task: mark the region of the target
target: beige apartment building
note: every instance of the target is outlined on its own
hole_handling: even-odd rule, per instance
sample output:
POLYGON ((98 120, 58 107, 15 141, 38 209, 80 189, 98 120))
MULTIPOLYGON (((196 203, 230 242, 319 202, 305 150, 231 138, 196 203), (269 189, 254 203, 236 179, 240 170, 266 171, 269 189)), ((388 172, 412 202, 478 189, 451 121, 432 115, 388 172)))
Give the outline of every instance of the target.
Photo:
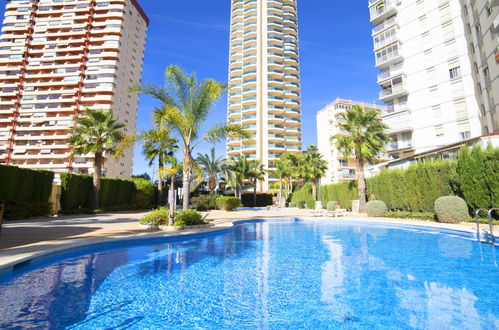
MULTIPOLYGON (((337 99, 318 111, 316 116, 318 149, 328 163, 328 169, 321 180, 321 184, 327 184, 356 180, 356 171, 355 160, 353 155, 347 157, 340 151, 336 147, 334 141, 330 141, 330 137, 343 132, 339 126, 341 118, 338 116, 350 109, 355 105, 359 105, 366 109, 373 109, 380 113, 382 119, 391 113, 391 108, 387 106, 383 106, 367 103, 337 98, 337 99)), ((380 155, 379 162, 389 161, 391 157, 387 155, 380 155)), ((392 141, 386 148, 395 147, 392 141)))
MULTIPOLYGON (((130 88, 140 83, 148 18, 136 0, 10 0, 7 4, 0 42, 0 163, 35 169, 45 169, 57 172, 91 173, 93 162, 92 155, 81 155, 70 161, 69 154, 72 148, 67 142, 69 128, 74 126, 74 117, 86 109, 112 109, 121 122, 126 125, 125 132, 132 133, 135 129, 138 95, 128 93, 130 88)), ((131 149, 117 161, 110 157, 105 161, 104 172, 107 177, 127 177, 131 175, 133 153, 131 149)))
POLYGON ((470 55, 475 82, 476 96, 479 105, 481 116, 480 118, 482 127, 483 134, 487 134, 499 130, 499 116, 497 112, 499 105, 499 0, 461 0, 463 11, 463 16, 466 26, 465 30, 467 39, 469 45, 470 55))
MULTIPOLYGON (((228 123, 241 126, 253 135, 250 139, 231 138, 227 139, 227 157, 234 157, 246 155, 251 159, 259 159, 267 169, 273 169, 275 160, 286 152, 301 153, 301 122, 300 77, 298 42, 297 0, 231 0, 231 24, 229 70, 228 123)), ((263 184, 260 184, 259 191, 268 191, 269 183, 278 182, 271 174, 267 174, 263 184)))

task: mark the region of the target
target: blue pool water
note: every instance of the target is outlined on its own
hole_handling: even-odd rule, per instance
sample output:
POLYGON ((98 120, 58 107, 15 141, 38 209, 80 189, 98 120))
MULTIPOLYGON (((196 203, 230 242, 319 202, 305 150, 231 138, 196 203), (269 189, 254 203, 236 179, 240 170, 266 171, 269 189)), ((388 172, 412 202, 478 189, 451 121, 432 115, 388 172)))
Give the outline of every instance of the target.
POLYGON ((250 222, 239 225, 230 231, 181 240, 131 243, 96 248, 70 254, 26 267, 13 274, 0 276, 0 328, 102 329, 215 328, 328 329, 499 329, 499 269, 495 263, 496 247, 445 234, 421 231, 408 227, 395 227, 382 224, 324 220, 250 222))

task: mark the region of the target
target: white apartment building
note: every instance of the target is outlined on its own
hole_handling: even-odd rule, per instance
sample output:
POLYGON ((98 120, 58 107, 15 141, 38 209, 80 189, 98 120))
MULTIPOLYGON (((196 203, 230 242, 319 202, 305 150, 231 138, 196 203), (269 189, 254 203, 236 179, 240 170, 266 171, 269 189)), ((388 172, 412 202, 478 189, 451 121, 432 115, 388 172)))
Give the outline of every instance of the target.
MULTIPOLYGON (((135 0, 11 0, 7 3, 0 41, 0 163, 35 169, 45 169, 60 172, 88 173, 92 171, 93 160, 92 155, 82 155, 72 160, 68 159, 71 147, 67 142, 69 128, 74 125, 74 116, 87 109, 112 109, 116 117, 126 125, 125 131, 131 133, 135 131, 136 113, 138 105, 138 95, 128 93, 130 88, 140 83, 148 18, 135 0)), ((105 163, 105 174, 110 177, 127 177, 131 175, 133 153, 131 149, 116 162, 111 156, 105 163)))
POLYGON ((378 83, 381 87, 380 100, 389 105, 389 113, 383 119, 389 127, 388 133, 392 142, 388 149, 389 154, 396 158, 400 158, 481 135, 483 118, 476 95, 475 75, 470 55, 467 27, 462 15, 462 6, 459 0, 369 0, 370 17, 373 27, 374 50, 376 61, 376 66, 381 72, 378 77, 378 83))
POLYGON ((499 130, 499 117, 497 113, 499 105, 499 0, 461 0, 463 16, 466 27, 465 29, 469 45, 471 62, 473 63, 472 69, 475 79, 476 95, 480 110, 483 135, 499 130))
MULTIPOLYGON (((390 107, 342 99, 338 98, 326 106, 318 112, 316 117, 318 149, 328 163, 328 169, 324 176, 321 180, 321 184, 328 184, 346 181, 351 181, 356 179, 356 171, 355 160, 353 156, 344 156, 336 147, 334 142, 329 141, 331 137, 342 132, 339 126, 339 115, 350 109, 355 105, 359 105, 366 109, 373 109, 379 112, 381 117, 383 118, 391 113, 390 107)), ((382 162, 391 159, 386 155, 380 155, 379 161, 382 162)))
MULTIPOLYGON (((228 123, 241 126, 253 135, 251 139, 227 138, 227 157, 234 157, 246 155, 251 159, 259 159, 268 170, 274 168, 273 162, 285 152, 301 152, 301 116, 300 93, 300 73, 299 64, 297 8, 296 0, 231 0, 231 24, 229 70, 228 123)), ((259 185, 259 191, 267 191, 270 183, 278 180, 268 173, 263 183, 259 185)))

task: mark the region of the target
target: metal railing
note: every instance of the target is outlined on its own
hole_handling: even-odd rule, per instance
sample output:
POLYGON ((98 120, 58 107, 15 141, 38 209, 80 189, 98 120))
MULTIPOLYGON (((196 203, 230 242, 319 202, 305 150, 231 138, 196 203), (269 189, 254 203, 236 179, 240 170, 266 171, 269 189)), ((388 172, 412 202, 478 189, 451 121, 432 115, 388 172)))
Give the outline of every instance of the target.
POLYGON ((492 244, 495 244, 495 238, 493 228, 492 216, 492 212, 495 211, 499 210, 499 208, 492 208, 488 210, 486 209, 481 208, 476 211, 475 216, 477 227, 477 239, 480 243, 481 242, 481 238, 479 226, 479 213, 482 211, 487 211, 488 221, 490 233, 492 244))

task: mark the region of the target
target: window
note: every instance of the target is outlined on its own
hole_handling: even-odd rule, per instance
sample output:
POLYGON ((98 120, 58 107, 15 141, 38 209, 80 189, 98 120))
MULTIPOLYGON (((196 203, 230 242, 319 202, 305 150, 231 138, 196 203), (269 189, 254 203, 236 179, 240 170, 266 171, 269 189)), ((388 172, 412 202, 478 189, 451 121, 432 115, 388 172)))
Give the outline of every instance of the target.
POLYGON ((428 80, 432 80, 436 79, 436 75, 435 68, 433 67, 431 67, 426 69, 427 74, 427 78, 428 80))
POLYGON ((434 105, 433 107, 432 105, 432 109, 433 117, 436 118, 437 118, 441 116, 441 109, 440 105, 434 105))
POLYGON ((439 94, 438 90, 438 86, 434 85, 436 86, 431 86, 429 89, 431 99, 432 98, 438 98, 439 94))
POLYGON ((459 99, 454 101, 454 108, 457 120, 462 120, 468 118, 467 107, 467 105, 465 99, 463 98, 464 99, 459 99))
POLYGON ((461 76, 460 67, 461 66, 456 66, 449 69, 449 74, 451 79, 459 78, 461 76))
POLYGON ((427 31, 421 34, 422 42, 423 43, 428 43, 429 41, 430 34, 429 36, 429 31, 427 31))
POLYGON ((443 22, 447 21, 451 19, 451 9, 449 4, 445 4, 439 11, 440 11, 441 19, 443 22))
POLYGON ((444 130, 443 125, 436 125, 435 127, 434 125, 435 135, 437 138, 440 137, 444 136, 444 130))
POLYGON ((468 120, 462 120, 457 122, 459 136, 461 140, 469 139, 471 136, 470 132, 470 128, 468 120))
POLYGON ((454 38, 454 31, 452 22, 447 23, 449 24, 442 25, 442 29, 443 35, 445 41, 450 39, 454 38))

